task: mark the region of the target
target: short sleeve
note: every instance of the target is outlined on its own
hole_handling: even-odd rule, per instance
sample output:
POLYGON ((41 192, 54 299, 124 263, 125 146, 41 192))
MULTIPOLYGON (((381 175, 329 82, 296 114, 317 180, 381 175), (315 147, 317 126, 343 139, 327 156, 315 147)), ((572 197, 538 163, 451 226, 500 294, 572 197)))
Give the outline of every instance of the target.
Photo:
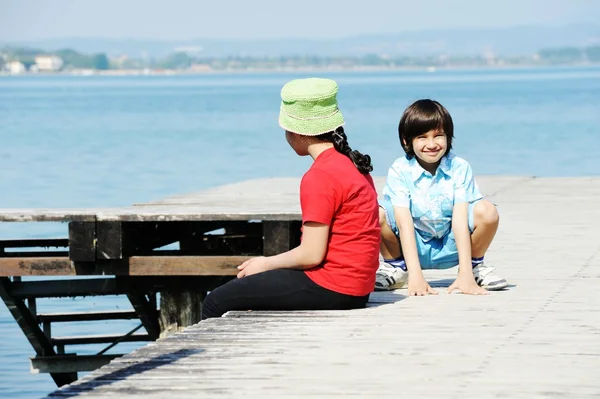
POLYGON ((456 171, 454 187, 454 203, 473 202, 482 198, 482 195, 474 179, 472 170, 470 166, 467 162, 464 162, 456 171))
POLYGON ((402 172, 399 170, 397 165, 392 165, 388 172, 384 194, 388 196, 393 206, 398 207, 410 207, 410 191, 402 172))
POLYGON ((309 171, 303 176, 300 187, 300 198, 302 213, 302 223, 314 222, 331 225, 335 212, 338 207, 337 182, 327 173, 317 169, 309 171))

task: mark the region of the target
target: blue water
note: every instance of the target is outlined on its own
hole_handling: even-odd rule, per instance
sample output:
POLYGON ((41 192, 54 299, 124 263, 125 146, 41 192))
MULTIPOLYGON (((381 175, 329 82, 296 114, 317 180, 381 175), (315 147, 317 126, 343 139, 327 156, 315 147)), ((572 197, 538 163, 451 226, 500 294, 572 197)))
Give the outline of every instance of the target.
MULTIPOLYGON (((287 81, 306 74, 255 74, 151 77, 0 77, 0 207, 63 207, 122 206, 256 177, 299 176, 310 166, 310 159, 297 157, 288 146, 277 123, 280 87, 287 81)), ((427 97, 437 99, 449 109, 455 122, 455 152, 470 162, 476 174, 500 174, 554 176, 600 175, 600 146, 596 145, 600 131, 600 68, 566 69, 483 70, 423 72, 319 73, 337 80, 340 86, 339 102, 347 121, 346 128, 351 146, 372 156, 376 175, 384 175, 392 161, 401 154, 396 128, 402 110, 414 100, 427 97)), ((39 398, 55 387, 47 374, 30 375, 28 359, 34 352, 3 304, 0 306, 0 398, 39 398)), ((39 312, 123 309, 131 306, 117 298, 39 300, 39 312)), ((39 225, 0 223, 0 239, 23 237, 53 237, 66 235, 66 225, 52 223, 39 225)), ((129 322, 98 323, 92 326, 73 324, 54 327, 55 335, 126 332, 136 324, 129 322)), ((130 344, 110 352, 128 351, 135 346, 130 344)))

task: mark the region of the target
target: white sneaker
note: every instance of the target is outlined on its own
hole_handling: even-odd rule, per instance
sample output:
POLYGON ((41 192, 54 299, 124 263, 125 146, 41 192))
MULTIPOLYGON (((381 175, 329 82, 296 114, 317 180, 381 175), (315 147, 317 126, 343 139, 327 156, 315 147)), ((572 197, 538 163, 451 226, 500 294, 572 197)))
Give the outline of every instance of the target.
POLYGON ((393 267, 393 266, 383 261, 380 261, 379 267, 376 273, 376 277, 375 288, 376 291, 393 290, 403 288, 405 287, 408 281, 408 273, 400 268, 393 267))
POLYGON ((484 288, 489 291, 501 290, 507 287, 509 285, 505 279, 498 276, 493 272, 495 268, 483 263, 473 268, 473 272, 476 283, 480 286, 484 288))

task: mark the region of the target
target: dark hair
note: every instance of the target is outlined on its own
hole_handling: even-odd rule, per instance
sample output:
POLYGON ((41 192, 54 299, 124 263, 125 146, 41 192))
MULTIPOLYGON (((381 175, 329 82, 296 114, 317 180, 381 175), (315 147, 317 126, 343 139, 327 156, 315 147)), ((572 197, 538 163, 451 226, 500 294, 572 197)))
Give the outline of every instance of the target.
POLYGON ((412 143, 413 139, 431 130, 440 130, 444 132, 447 138, 448 146, 445 155, 449 153, 452 147, 453 133, 453 122, 448 110, 438 102, 430 99, 422 99, 415 102, 406 109, 400 120, 398 128, 398 132, 401 145, 409 158, 413 158, 415 155, 412 143))
POLYGON ((317 136, 321 140, 333 143, 335 149, 339 152, 349 157, 352 161, 360 173, 365 174, 370 173, 373 169, 370 155, 363 154, 356 150, 352 150, 347 141, 347 137, 344 131, 343 127, 339 126, 336 130, 317 136))

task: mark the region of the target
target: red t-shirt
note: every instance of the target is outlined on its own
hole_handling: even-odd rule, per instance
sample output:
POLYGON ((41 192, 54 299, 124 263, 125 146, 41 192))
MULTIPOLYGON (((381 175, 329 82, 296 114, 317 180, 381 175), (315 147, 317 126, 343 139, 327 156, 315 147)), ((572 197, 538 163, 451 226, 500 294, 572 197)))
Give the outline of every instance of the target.
POLYGON ((377 194, 370 174, 361 174, 349 158, 332 148, 321 153, 303 177, 300 186, 300 195, 303 223, 314 222, 330 225, 328 248, 325 257, 321 264, 305 271, 308 277, 320 286, 339 293, 356 296, 364 296, 373 291, 379 255, 380 232, 377 194))

